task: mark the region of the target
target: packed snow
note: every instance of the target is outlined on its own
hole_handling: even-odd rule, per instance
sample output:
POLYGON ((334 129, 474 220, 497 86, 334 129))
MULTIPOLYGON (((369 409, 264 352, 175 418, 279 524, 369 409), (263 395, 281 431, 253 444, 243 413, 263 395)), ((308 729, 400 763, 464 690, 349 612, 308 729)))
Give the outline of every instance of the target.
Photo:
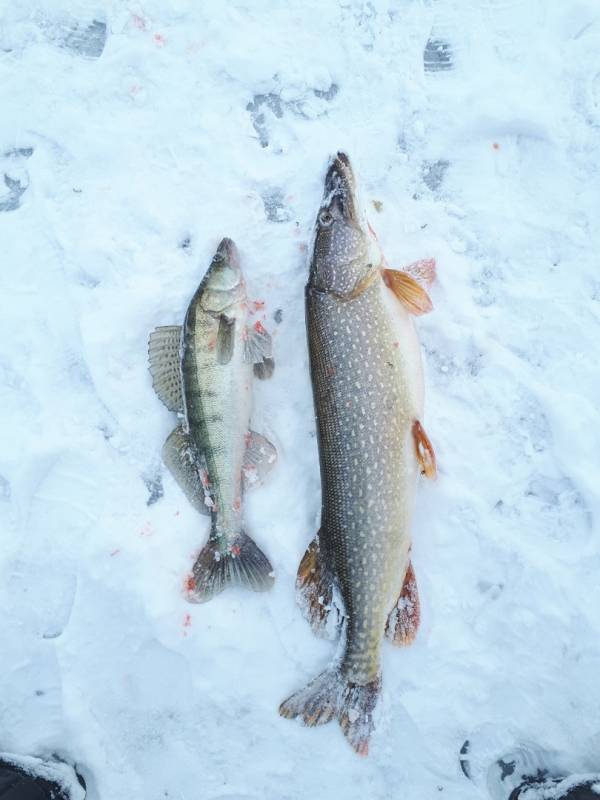
POLYGON ((0 339, 0 478, 2 653, 0 749, 23 755, 57 754, 79 765, 91 800, 236 800, 477 798, 487 795, 460 772, 458 754, 463 742, 492 732, 506 744, 531 741, 558 753, 574 770, 600 767, 590 743, 600 728, 600 550, 594 526, 598 517, 600 253, 600 11, 596 0, 405 0, 307 0, 301 3, 247 2, 23 0, 4 6, 0 29, 0 236, 2 244, 0 339), (422 605, 422 627, 411 649, 385 648, 378 724, 367 760, 353 754, 335 723, 313 730, 278 717, 279 702, 326 667, 335 647, 314 637, 294 600, 297 563, 319 525, 320 487, 302 302, 309 243, 328 156, 340 148, 352 156, 369 214, 390 266, 435 257, 434 312, 417 320, 426 369, 426 429, 436 448, 440 476, 419 486, 412 552, 422 605), (231 589, 204 606, 185 602, 184 583, 208 527, 161 465, 160 450, 176 420, 155 397, 147 367, 147 335, 156 325, 178 324, 222 236, 232 236, 239 248, 256 316, 273 334, 276 369, 271 381, 255 384, 253 427, 278 445, 279 460, 267 484, 245 497, 246 529, 271 559, 278 578, 267 595, 231 589))

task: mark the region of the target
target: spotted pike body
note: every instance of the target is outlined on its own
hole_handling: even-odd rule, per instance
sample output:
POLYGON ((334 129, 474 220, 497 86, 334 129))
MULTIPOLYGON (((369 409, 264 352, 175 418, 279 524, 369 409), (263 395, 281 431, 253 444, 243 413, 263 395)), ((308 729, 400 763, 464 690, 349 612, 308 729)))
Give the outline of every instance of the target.
MULTIPOLYGON (((301 602, 315 631, 323 632, 338 594, 341 598, 343 619, 339 656, 332 667, 283 703, 279 711, 286 717, 301 717, 307 725, 321 724, 337 717, 349 742, 359 754, 366 754, 380 685, 380 657, 384 632, 397 643, 412 640, 418 623, 418 601, 409 554, 416 482, 422 457, 419 444, 423 406, 422 368, 418 341, 412 319, 387 286, 380 250, 363 222, 358 209, 354 178, 347 156, 339 153, 327 172, 323 202, 317 220, 310 275, 306 291, 306 320, 319 450, 322 493, 321 527, 300 564, 297 583, 301 602)), ((407 282, 418 299, 422 290, 409 278, 407 282)))
POLYGON ((345 301, 307 286, 307 319, 312 380, 318 432, 322 488, 322 512, 319 542, 324 560, 337 580, 344 604, 346 622, 345 647, 341 669, 349 680, 363 685, 379 678, 380 652, 386 619, 401 591, 408 564, 411 519, 413 511, 417 466, 412 430, 413 421, 421 416, 419 401, 421 374, 407 367, 414 361, 415 335, 401 342, 397 337, 383 294, 388 291, 379 275, 357 299, 345 301))

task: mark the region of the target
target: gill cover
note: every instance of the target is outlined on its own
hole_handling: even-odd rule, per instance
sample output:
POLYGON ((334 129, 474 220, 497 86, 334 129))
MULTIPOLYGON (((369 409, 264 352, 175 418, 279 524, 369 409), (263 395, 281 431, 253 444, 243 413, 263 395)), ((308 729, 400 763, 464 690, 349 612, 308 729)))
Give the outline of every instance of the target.
POLYGON ((235 244, 230 238, 224 238, 220 243, 203 282, 201 297, 201 305, 204 310, 217 314, 224 311, 230 306, 244 297, 245 293, 245 287, 239 261, 239 255, 235 244))
POLYGON ((339 152, 330 162, 325 178, 323 199, 316 220, 313 252, 310 274, 309 286, 319 291, 332 293, 341 296, 350 295, 355 287, 364 279, 371 269, 369 258, 369 240, 361 221, 354 174, 348 156, 339 152))

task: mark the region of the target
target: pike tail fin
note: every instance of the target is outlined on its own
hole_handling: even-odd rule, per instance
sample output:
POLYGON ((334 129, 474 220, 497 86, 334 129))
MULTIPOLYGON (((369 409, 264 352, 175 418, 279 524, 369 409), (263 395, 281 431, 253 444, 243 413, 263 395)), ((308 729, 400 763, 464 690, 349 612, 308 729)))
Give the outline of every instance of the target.
POLYGON ((324 671, 305 687, 292 695, 279 706, 279 714, 287 719, 301 718, 305 725, 310 727, 323 724, 337 718, 347 741, 357 754, 364 756, 368 755, 369 740, 375 726, 373 716, 381 688, 380 677, 364 685, 348 681, 337 667, 324 671))
POLYGON ((190 602, 199 603, 206 602, 219 593, 228 585, 240 585, 256 591, 267 591, 274 582, 273 569, 269 560, 252 539, 241 531, 235 542, 229 546, 226 552, 222 552, 216 539, 211 538, 198 555, 187 584, 187 597, 190 602))

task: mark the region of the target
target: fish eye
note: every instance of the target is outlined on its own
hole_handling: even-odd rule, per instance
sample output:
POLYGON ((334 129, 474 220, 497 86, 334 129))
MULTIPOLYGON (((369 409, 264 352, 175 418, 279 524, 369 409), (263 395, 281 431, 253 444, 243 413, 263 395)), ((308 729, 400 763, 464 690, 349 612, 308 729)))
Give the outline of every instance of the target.
POLYGON ((333 221, 333 216, 329 211, 325 210, 319 214, 319 220, 320 224, 326 227, 330 226, 333 221))

